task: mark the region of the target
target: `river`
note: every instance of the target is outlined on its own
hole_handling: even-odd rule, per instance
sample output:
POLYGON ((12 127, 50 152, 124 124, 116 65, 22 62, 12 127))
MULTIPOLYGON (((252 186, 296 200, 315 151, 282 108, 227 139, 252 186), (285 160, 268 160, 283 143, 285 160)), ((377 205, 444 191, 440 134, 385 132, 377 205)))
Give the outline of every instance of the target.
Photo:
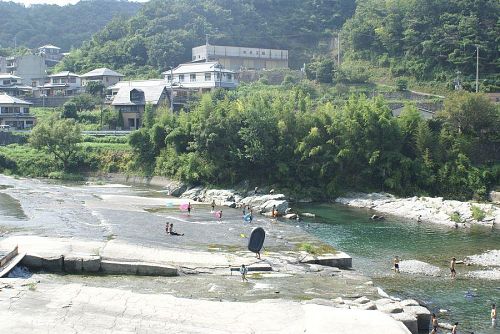
POLYGON ((451 257, 462 259, 468 256, 500 248, 500 231, 481 227, 469 229, 455 229, 390 217, 382 221, 374 221, 369 219, 372 213, 365 209, 356 209, 334 204, 302 205, 301 210, 316 214, 316 218, 305 219, 300 223, 302 227, 315 236, 352 256, 354 268, 373 278, 375 284, 391 295, 403 298, 413 298, 425 302, 432 311, 438 313, 441 308, 448 311, 438 315, 440 321, 451 322, 459 321, 461 330, 487 334, 500 333, 500 329, 490 329, 490 317, 491 303, 500 303, 500 281, 495 281, 469 278, 465 276, 466 272, 481 269, 475 266, 457 266, 457 280, 452 280, 449 276, 448 265, 451 257), (435 277, 422 275, 396 274, 391 270, 392 259, 397 255, 404 260, 420 260, 441 268, 442 275, 435 277))
MULTIPOLYGON (((447 313, 439 313, 439 320, 445 322, 459 322, 461 331, 489 334, 499 334, 500 329, 490 329, 489 313, 492 303, 500 304, 500 282, 466 277, 467 272, 482 269, 475 266, 457 266, 457 280, 450 280, 448 266, 451 256, 460 259, 494 249, 500 249, 500 231, 486 228, 456 229, 388 217, 385 221, 373 221, 369 219, 371 211, 363 209, 356 209, 334 204, 307 204, 297 209, 317 214, 315 218, 305 219, 299 222, 283 220, 278 224, 265 224, 270 233, 288 235, 298 225, 307 232, 353 257, 353 269, 372 278, 375 284, 391 295, 403 298, 412 298, 423 301, 434 312, 444 309, 447 313), (392 258, 396 255, 405 260, 419 260, 441 268, 441 276, 410 275, 405 273, 396 274, 391 271, 392 258)), ((166 198, 161 190, 150 187, 124 187, 105 185, 95 187, 80 185, 63 185, 28 179, 20 180, 1 176, 2 189, 20 200, 0 192, 0 236, 15 233, 62 237, 83 237, 94 240, 113 238, 124 240, 132 239, 139 244, 164 243, 165 235, 156 233, 157 229, 163 229, 165 218, 174 212, 149 212, 118 203, 130 201, 134 196, 166 198), (107 196, 118 201, 101 207, 105 201, 96 200, 97 196, 107 196), (121 199, 121 195, 129 196, 126 201, 121 199), (143 234, 150 236, 142 241, 143 234), (141 233, 137 233, 140 224, 141 233)), ((194 215, 190 224, 182 223, 177 224, 187 235, 182 239, 171 239, 170 244, 183 242, 184 247, 192 244, 205 249, 213 242, 210 237, 212 232, 205 235, 200 246, 200 235, 196 234, 196 228, 202 221, 214 220, 206 207, 194 215)), ((264 280, 260 284, 280 285, 280 297, 298 298, 296 292, 314 288, 331 290, 323 291, 322 295, 332 298, 344 291, 346 287, 337 287, 328 282, 303 282, 287 295, 288 278, 264 280)), ((239 299, 243 293, 237 280, 226 279, 236 287, 218 292, 218 296, 226 300, 239 299)), ((240 210, 223 209, 227 218, 241 224, 240 210)), ((205 280, 205 286, 219 284, 212 276, 202 276, 191 280, 205 280)), ((239 238, 241 232, 231 232, 231 227, 223 238, 239 238)), ((198 293, 204 298, 213 298, 212 288, 198 293)), ((271 297, 267 295, 246 292, 249 299, 271 297)), ((129 280, 134 284, 142 278, 126 278, 121 284, 129 280)), ((210 222, 205 229, 219 227, 210 222)), ((185 286, 187 282, 179 279, 179 286, 185 286)), ((257 221, 264 224, 264 218, 259 217, 257 221)), ((184 296, 180 290, 178 296, 184 296)))

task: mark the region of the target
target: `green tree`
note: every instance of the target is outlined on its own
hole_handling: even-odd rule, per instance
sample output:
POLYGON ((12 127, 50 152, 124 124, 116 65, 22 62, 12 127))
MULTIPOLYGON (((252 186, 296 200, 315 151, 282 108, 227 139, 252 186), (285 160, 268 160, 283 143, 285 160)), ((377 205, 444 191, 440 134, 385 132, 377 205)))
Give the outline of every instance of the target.
POLYGON ((102 97, 104 90, 105 87, 103 83, 99 81, 89 81, 85 86, 85 92, 91 95, 96 96, 102 97))
POLYGON ((74 119, 53 119, 41 122, 35 126, 29 138, 29 142, 33 147, 44 150, 49 153, 54 155, 55 159, 61 163, 65 171, 68 171, 71 161, 77 154, 79 150, 78 144, 80 143, 82 139, 80 127, 75 123, 74 119))

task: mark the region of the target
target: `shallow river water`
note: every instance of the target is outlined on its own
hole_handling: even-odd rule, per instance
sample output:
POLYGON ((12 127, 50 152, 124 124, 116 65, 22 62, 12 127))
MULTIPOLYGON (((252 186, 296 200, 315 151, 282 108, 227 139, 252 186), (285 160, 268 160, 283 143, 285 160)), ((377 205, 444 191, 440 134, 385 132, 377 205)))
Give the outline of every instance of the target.
POLYGON ((368 218, 374 213, 363 209, 354 209, 331 204, 306 205, 300 209, 317 214, 315 218, 301 221, 302 227, 312 234, 352 256, 354 268, 373 278, 375 285, 382 287, 389 295, 414 298, 425 302, 431 310, 437 312, 442 308, 449 312, 438 314, 441 321, 452 322, 459 321, 461 329, 478 333, 500 333, 500 329, 490 329, 490 312, 492 303, 500 304, 500 282, 466 277, 467 271, 483 269, 475 266, 457 265, 457 280, 450 279, 448 265, 451 257, 462 259, 468 256, 500 248, 500 231, 487 228, 455 229, 388 217, 383 221, 373 221, 368 218), (396 254, 404 260, 417 260, 429 263, 441 268, 441 276, 435 277, 422 275, 396 274, 391 270, 392 260, 396 254))
MULTIPOLYGON (((333 204, 308 204, 298 209, 316 214, 316 218, 305 219, 300 222, 281 220, 279 224, 265 223, 265 217, 257 217, 256 223, 264 224, 269 233, 268 249, 285 247, 278 238, 271 245, 271 236, 281 234, 288 236, 301 228, 313 236, 352 256, 354 269, 372 278, 375 284, 391 295, 403 298, 413 298, 425 302, 432 311, 448 310, 439 314, 440 321, 460 323, 461 333, 499 334, 500 329, 492 330, 490 326, 489 314, 492 303, 500 304, 500 282, 466 277, 467 272, 483 269, 476 266, 457 265, 457 280, 450 280, 448 266, 450 258, 454 256, 459 259, 494 249, 500 249, 500 231, 485 228, 455 229, 388 217, 385 221, 373 221, 367 218, 372 214, 369 210, 355 209, 333 204), (391 271, 392 259, 396 255, 405 260, 417 260, 429 263, 441 269, 441 276, 412 275, 404 273, 396 274, 391 271)), ((213 246, 213 238, 223 238, 236 245, 242 232, 229 226, 223 234, 206 207, 198 210, 189 221, 167 205, 164 211, 143 211, 126 206, 106 207, 97 196, 112 196, 118 201, 126 194, 128 202, 136 196, 153 198, 166 198, 165 194, 157 189, 146 187, 122 187, 49 184, 35 180, 18 180, 0 176, 0 183, 7 185, 1 187, 0 198, 0 235, 15 233, 47 236, 70 237, 76 236, 96 240, 114 238, 148 245, 165 242, 165 234, 156 232, 164 230, 165 219, 177 219, 176 226, 187 234, 183 239, 169 239, 172 244, 182 243, 183 247, 192 246, 206 250, 213 246), (196 226, 205 226, 204 242, 200 245, 201 236, 197 234, 196 226)), ((294 286, 298 281, 287 278, 259 280, 250 293, 242 288, 237 278, 223 277, 223 282, 212 276, 174 278, 159 278, 155 281, 134 277, 120 278, 119 283, 125 286, 137 286, 137 282, 152 293, 167 292, 187 297, 195 294, 202 298, 210 298, 254 300, 258 298, 305 298, 323 296, 334 298, 343 293, 350 282, 333 284, 324 278, 314 281, 306 275, 299 286, 294 286), (196 287, 201 291, 184 292, 186 285, 196 287), (297 296, 297 291, 304 291, 304 296, 297 296), (280 293, 274 292, 279 287, 280 293)), ((224 209, 226 219, 242 224, 239 210, 224 209)), ((108 279, 88 277, 88 282, 106 286, 108 279)), ((86 281, 86 278, 61 277, 57 279, 86 281)), ((245 227, 244 233, 249 233, 251 227, 245 227)), ((109 284, 114 286, 118 280, 111 280, 109 284)))

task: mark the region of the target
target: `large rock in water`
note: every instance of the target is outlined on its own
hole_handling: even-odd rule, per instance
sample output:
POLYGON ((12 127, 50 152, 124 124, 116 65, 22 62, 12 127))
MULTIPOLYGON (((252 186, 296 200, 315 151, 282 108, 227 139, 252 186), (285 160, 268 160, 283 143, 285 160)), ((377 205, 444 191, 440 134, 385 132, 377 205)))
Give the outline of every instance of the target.
POLYGON ((216 205, 224 205, 224 203, 231 202, 235 202, 235 192, 232 190, 228 190, 210 189, 205 192, 203 201, 211 203, 213 201, 215 201, 216 205))
POLYGON ((283 194, 275 194, 273 195, 262 195, 250 196, 242 199, 241 202, 244 205, 248 205, 252 206, 255 210, 264 212, 268 212, 272 211, 273 206, 275 205, 277 210, 279 214, 284 215, 289 206, 288 202, 283 194))

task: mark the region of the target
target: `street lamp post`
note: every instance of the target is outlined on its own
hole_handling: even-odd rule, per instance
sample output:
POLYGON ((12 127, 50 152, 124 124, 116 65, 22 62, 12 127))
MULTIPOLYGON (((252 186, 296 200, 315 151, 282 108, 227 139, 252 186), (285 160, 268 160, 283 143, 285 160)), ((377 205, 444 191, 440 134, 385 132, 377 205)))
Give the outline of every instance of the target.
POLYGON ((173 87, 173 66, 170 66, 170 106, 171 112, 173 112, 174 104, 174 99, 173 92, 174 94, 173 87))

